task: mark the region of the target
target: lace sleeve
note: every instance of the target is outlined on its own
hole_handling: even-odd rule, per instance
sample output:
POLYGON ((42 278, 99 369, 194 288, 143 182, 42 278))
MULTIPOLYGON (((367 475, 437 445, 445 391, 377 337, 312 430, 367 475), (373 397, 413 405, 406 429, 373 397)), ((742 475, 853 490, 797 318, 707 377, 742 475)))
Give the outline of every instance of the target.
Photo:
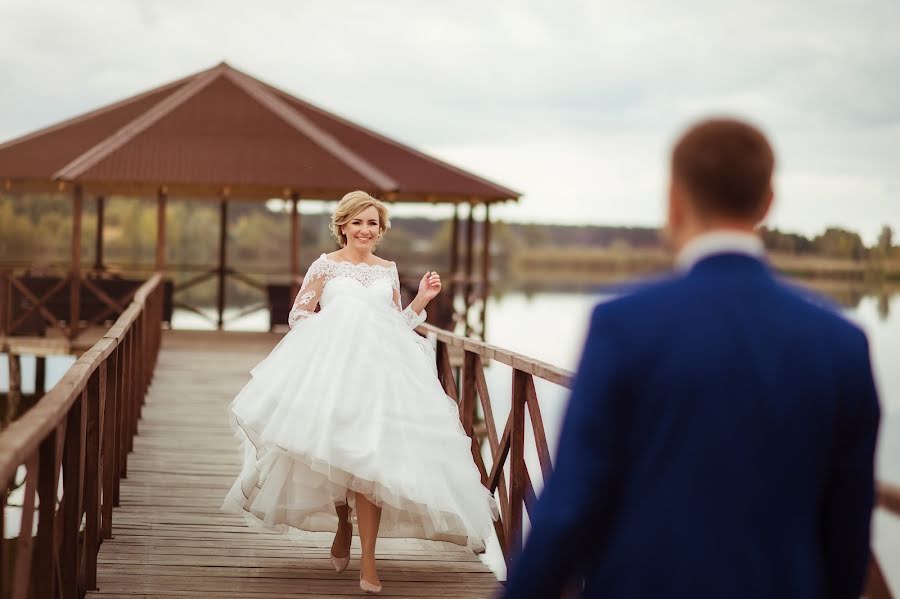
POLYGON ((289 327, 293 329, 297 323, 314 315, 314 311, 317 305, 326 281, 326 272, 320 265, 318 259, 312 263, 304 277, 302 285, 295 299, 288 318, 289 327))
POLYGON ((414 329, 420 325, 426 320, 427 312, 423 309, 420 313, 416 313, 410 305, 403 309, 401 303, 399 276, 396 265, 392 263, 392 273, 393 299, 395 307, 399 311, 410 328, 414 329))

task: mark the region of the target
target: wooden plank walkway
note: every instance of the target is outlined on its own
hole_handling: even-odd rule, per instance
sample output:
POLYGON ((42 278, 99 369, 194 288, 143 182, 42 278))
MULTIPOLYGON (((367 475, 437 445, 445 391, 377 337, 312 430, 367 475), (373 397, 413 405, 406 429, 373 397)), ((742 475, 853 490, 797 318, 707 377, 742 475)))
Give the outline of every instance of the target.
MULTIPOLYGON (((358 538, 354 537, 351 564, 343 574, 335 574, 328 558, 332 535, 313 533, 285 536, 246 527, 241 517, 219 512, 221 501, 239 471, 239 452, 228 425, 226 406, 249 377, 249 371, 278 341, 277 335, 232 333, 165 331, 158 364, 121 489, 121 506, 114 511, 112 539, 104 542, 99 552, 98 591, 88 592, 88 597, 224 598, 357 597, 364 594, 358 589, 359 563, 358 538)), ((450 544, 410 539, 380 539, 378 543, 379 571, 384 587, 381 597, 493 598, 501 587, 489 569, 471 552, 450 544)))

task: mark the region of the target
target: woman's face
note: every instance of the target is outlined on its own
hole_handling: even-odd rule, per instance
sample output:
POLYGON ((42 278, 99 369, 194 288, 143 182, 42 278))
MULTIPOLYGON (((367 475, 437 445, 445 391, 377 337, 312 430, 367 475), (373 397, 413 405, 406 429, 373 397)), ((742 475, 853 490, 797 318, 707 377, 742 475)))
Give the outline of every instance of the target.
POLYGON ((380 223, 378 211, 374 206, 370 206, 354 215, 347 223, 342 226, 343 231, 347 239, 347 246, 354 249, 371 251, 378 239, 380 230, 380 223))

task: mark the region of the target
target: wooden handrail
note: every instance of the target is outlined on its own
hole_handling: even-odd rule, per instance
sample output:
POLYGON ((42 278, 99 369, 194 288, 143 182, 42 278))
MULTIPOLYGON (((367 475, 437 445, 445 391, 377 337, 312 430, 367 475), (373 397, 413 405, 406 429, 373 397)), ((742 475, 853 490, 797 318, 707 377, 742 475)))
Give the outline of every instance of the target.
POLYGON ((477 340, 455 334, 428 324, 423 324, 416 329, 423 334, 432 335, 438 341, 453 347, 477 354, 484 359, 493 359, 519 370, 565 387, 569 389, 574 373, 539 360, 477 340))
POLYGON ((498 494, 500 517, 493 525, 505 559, 508 563, 521 545, 525 510, 530 512, 535 497, 534 486, 525 462, 525 443, 526 419, 531 422, 532 437, 539 459, 541 478, 548 476, 551 470, 551 459, 533 378, 538 377, 569 389, 573 376, 571 372, 512 351, 423 324, 417 328, 417 332, 436 341, 436 356, 439 379, 447 394, 458 403, 463 428, 472 440, 471 454, 487 489, 498 494), (494 360, 512 367, 512 392, 510 413, 501 431, 497 426, 484 372, 485 360, 494 360), (491 456, 491 465, 485 464, 474 429, 474 417, 479 403, 482 409, 491 456), (454 375, 450 359, 451 348, 462 352, 463 359, 459 377, 454 375), (504 470, 509 464, 509 481, 504 470))
MULTIPOLYGON (((87 590, 96 588, 97 554, 102 540, 111 536, 112 511, 119 499, 119 480, 127 474, 127 460, 146 391, 150 382, 160 346, 163 303, 163 276, 157 272, 137 290, 132 301, 108 332, 73 364, 58 383, 25 414, 0 433, 0 482, 4 486, 0 498, 4 504, 9 483, 23 464, 26 470, 21 531, 16 539, 0 539, 0 596, 77 599, 84 596, 87 590), (31 536, 36 499, 40 502, 37 538, 31 536), (57 487, 63 480, 63 496, 57 505, 57 487)), ((0 519, 0 534, 5 527, 5 512, 0 519)))

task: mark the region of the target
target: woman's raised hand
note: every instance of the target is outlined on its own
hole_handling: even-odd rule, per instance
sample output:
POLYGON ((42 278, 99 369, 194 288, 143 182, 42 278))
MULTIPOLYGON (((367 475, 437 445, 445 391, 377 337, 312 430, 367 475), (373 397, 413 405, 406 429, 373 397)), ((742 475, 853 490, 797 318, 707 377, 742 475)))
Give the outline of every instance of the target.
POLYGON ((430 271, 425 273, 419 284, 418 294, 427 301, 429 301, 438 295, 441 290, 441 279, 437 272, 430 271))

